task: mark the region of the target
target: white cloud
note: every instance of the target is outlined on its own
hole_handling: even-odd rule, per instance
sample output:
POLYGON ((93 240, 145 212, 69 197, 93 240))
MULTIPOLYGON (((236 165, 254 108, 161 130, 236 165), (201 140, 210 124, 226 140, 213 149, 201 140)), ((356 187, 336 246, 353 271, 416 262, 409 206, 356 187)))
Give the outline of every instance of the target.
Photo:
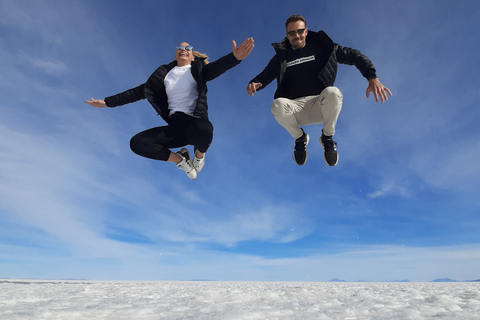
POLYGON ((311 233, 313 229, 307 225, 303 214, 297 212, 288 205, 284 204, 280 206, 262 206, 257 209, 247 209, 251 206, 247 205, 234 213, 226 213, 226 218, 217 217, 214 222, 204 220, 200 223, 195 222, 191 225, 196 229, 190 230, 196 233, 204 234, 205 241, 231 246, 243 241, 263 241, 283 243, 291 242, 301 238, 311 233))
MULTIPOLYGON (((28 269, 31 242, 44 247, 44 257, 33 255, 37 261, 43 261, 45 273, 55 263, 67 270, 75 261, 79 272, 89 269, 89 277, 108 277, 108 267, 113 268, 112 277, 131 278, 143 269, 145 278, 155 279, 159 272, 171 279, 216 278, 230 279, 229 271, 239 278, 282 278, 286 274, 301 280, 306 275, 356 278, 372 269, 383 275, 383 265, 396 270, 405 255, 401 249, 364 248, 337 255, 316 255, 316 242, 305 250, 309 258, 300 259, 270 260, 255 256, 231 254, 239 247, 289 244, 327 229, 326 241, 345 241, 354 225, 368 226, 369 230, 385 227, 402 228, 403 219, 411 219, 422 196, 446 189, 467 197, 478 206, 476 191, 480 180, 478 131, 473 119, 477 119, 475 81, 468 92, 456 85, 458 77, 448 76, 465 70, 463 63, 475 61, 467 56, 441 68, 456 49, 446 47, 433 56, 421 38, 436 31, 435 25, 414 18, 425 15, 431 5, 418 4, 418 11, 404 19, 396 20, 386 11, 362 6, 365 14, 383 13, 382 18, 367 21, 352 16, 352 22, 361 28, 352 33, 335 19, 328 20, 327 31, 336 40, 362 44, 359 48, 378 62, 380 79, 396 94, 386 104, 378 104, 364 98, 366 82, 354 67, 346 66, 340 70, 339 78, 345 101, 338 128, 340 163, 336 168, 327 168, 323 162, 318 137, 321 126, 307 130, 318 138, 309 145, 309 163, 300 169, 291 158, 293 141, 275 121, 269 111, 275 83, 252 99, 245 94, 244 86, 274 53, 269 43, 280 37, 284 18, 256 37, 256 49, 246 61, 209 86, 210 111, 216 129, 214 143, 207 156, 207 166, 194 183, 172 165, 142 158, 129 151, 128 142, 132 135, 146 128, 163 124, 146 102, 114 109, 95 109, 83 103, 83 99, 104 97, 140 84, 158 64, 171 60, 171 51, 162 47, 178 35, 193 38, 213 56, 229 52, 231 37, 238 41, 246 29, 228 23, 231 17, 223 14, 224 28, 218 33, 217 27, 190 21, 197 29, 187 25, 172 33, 151 33, 152 27, 162 31, 176 9, 168 5, 152 15, 164 14, 167 19, 154 19, 147 24, 136 24, 146 2, 130 8, 129 12, 111 3, 54 2, 50 3, 3 1, 0 5, 0 27, 8 31, 0 41, 1 94, 0 159, 1 221, 6 221, 19 233, 8 233, 4 245, 12 244, 7 258, 22 260, 28 269), (393 219, 370 219, 386 208, 393 219), (387 31, 372 38, 367 31, 379 26, 387 31), (129 235, 146 241, 141 245, 127 243, 129 235), (396 196, 401 212, 395 205, 388 209, 389 196, 396 196), (191 267, 201 262, 203 277, 191 267), (200 249, 219 246, 227 252, 200 249), (131 18, 118 24, 117 15, 131 18), (349 267, 341 274, 329 273, 349 267), (388 31, 395 26, 394 36, 388 31)), ((456 230, 465 230, 476 224, 473 210, 467 207, 468 227, 454 223, 456 230)), ((444 218, 460 204, 451 203, 442 208, 433 208, 444 218)), ((410 247, 411 265, 432 272, 413 258, 422 255, 410 247)), ((438 31, 428 44, 440 45, 438 31)), ((442 238, 444 230, 439 228, 430 236, 442 238)), ((452 249, 467 255, 476 253, 457 247, 452 249)), ((400 11, 408 14, 408 8, 398 3, 400 11)), ((281 247, 277 256, 288 255, 281 247)), ((414 237, 411 244, 424 241, 414 237)), ((351 16, 351 12, 339 13, 345 17, 351 16)))
MULTIPOLYGON (((45 277, 69 277, 73 274, 78 278, 109 280, 189 280, 196 279, 242 281, 327 281, 336 277, 349 281, 390 281, 407 279, 413 281, 431 281, 438 278, 451 278, 457 280, 474 280, 479 278, 477 271, 480 267, 480 246, 476 244, 444 247, 371 246, 343 247, 338 246, 333 254, 312 254, 300 257, 270 259, 248 254, 236 254, 225 251, 206 250, 196 246, 179 246, 165 245, 157 250, 145 248, 141 251, 125 250, 124 255, 115 259, 92 259, 73 257, 67 260, 60 257, 41 258, 32 250, 38 268, 45 277), (51 269, 51 265, 56 265, 55 271, 51 269)), ((26 251, 25 247, 12 249, 26 251)))
POLYGON ((378 189, 372 192, 367 194, 369 198, 373 199, 378 198, 385 196, 398 196, 402 197, 407 198, 411 197, 412 191, 408 187, 408 183, 404 180, 397 180, 397 177, 385 174, 386 175, 382 176, 383 181, 379 184, 378 189))
POLYGON ((32 61, 32 65, 40 69, 49 74, 55 75, 59 75, 64 73, 67 71, 67 67, 64 63, 55 61, 49 61, 38 59, 33 59, 32 61))
POLYGON ((426 152, 417 155, 416 159, 410 165, 414 171, 428 183, 435 188, 452 190, 459 192, 474 192, 479 189, 480 179, 480 165, 478 159, 480 159, 480 141, 478 136, 474 135, 467 136, 460 139, 445 140, 441 145, 430 146, 426 152))

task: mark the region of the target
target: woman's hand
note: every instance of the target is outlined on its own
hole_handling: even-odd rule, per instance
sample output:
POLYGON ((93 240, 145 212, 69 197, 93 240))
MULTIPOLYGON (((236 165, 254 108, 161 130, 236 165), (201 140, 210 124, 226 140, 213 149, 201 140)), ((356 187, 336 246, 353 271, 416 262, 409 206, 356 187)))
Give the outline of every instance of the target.
POLYGON ((247 38, 241 45, 237 47, 235 41, 232 41, 232 45, 233 47, 232 51, 234 55, 237 60, 242 60, 246 58, 254 48, 254 42, 253 38, 247 38))
POLYGON ((91 101, 87 100, 83 101, 86 103, 90 105, 95 107, 102 108, 107 107, 107 106, 104 100, 100 100, 94 99, 92 97, 91 101))

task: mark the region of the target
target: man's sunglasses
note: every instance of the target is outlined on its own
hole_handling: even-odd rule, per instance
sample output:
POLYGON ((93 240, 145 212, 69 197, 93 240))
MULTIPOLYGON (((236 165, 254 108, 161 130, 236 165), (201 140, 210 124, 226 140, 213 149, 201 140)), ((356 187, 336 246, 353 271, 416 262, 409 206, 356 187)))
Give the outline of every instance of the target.
POLYGON ((176 46, 176 50, 180 51, 183 50, 189 51, 193 50, 193 46, 176 46))
POLYGON ((299 29, 295 31, 291 31, 287 32, 288 35, 292 37, 296 35, 298 33, 300 35, 304 34, 304 33, 306 29, 307 28, 302 28, 304 29, 299 29))

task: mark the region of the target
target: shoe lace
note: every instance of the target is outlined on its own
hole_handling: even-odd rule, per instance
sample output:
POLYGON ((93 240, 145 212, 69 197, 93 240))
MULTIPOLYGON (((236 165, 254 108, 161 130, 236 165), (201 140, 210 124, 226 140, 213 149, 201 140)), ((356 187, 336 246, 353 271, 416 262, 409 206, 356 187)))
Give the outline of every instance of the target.
POLYGON ((321 142, 323 142, 324 147, 326 151, 335 151, 337 146, 337 142, 336 142, 332 139, 325 139, 321 142))
POLYGON ((305 150, 307 145, 307 141, 299 140, 301 141, 296 141, 295 144, 295 148, 294 146, 295 151, 302 151, 302 149, 305 150))
POLYGON ((193 171, 195 169, 186 161, 182 161, 182 162, 178 164, 179 169, 180 169, 186 172, 187 174, 193 171))

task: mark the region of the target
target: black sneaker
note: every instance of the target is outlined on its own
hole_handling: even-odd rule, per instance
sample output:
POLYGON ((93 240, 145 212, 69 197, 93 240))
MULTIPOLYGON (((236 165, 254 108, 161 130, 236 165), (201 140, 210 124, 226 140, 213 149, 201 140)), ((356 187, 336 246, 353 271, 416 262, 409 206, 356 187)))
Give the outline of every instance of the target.
POLYGON ((297 164, 301 166, 305 164, 307 160, 308 156, 308 154, 306 148, 308 144, 309 140, 309 136, 302 129, 303 133, 303 134, 300 138, 296 139, 295 144, 293 155, 293 157, 297 164))
POLYGON ((324 149, 324 159, 327 165, 331 166, 335 166, 338 162, 337 143, 337 142, 332 139, 332 136, 325 136, 322 130, 322 135, 320 139, 320 142, 324 149))
POLYGON ((188 150, 186 148, 182 148, 182 149, 176 152, 178 154, 183 157, 188 161, 191 161, 190 155, 188 150))

